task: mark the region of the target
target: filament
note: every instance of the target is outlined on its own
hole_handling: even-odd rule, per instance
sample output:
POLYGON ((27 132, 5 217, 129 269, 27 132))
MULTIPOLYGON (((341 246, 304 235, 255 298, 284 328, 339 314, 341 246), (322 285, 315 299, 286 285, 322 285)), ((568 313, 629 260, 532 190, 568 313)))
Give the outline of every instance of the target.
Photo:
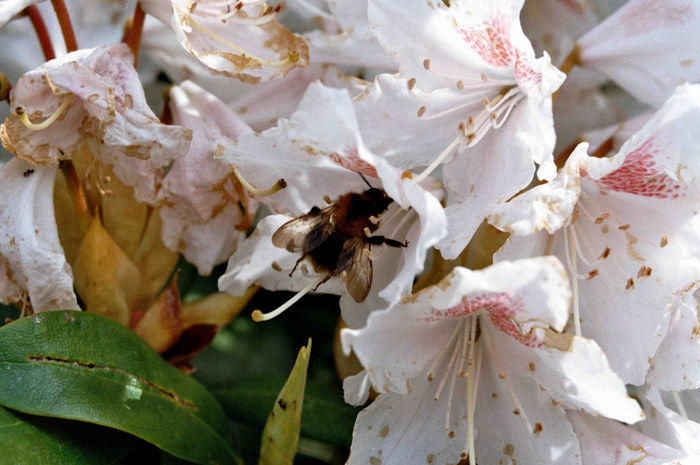
MULTIPOLYGON (((572 247, 571 249, 567 248, 566 253, 570 254, 573 268, 572 287, 573 312, 575 335, 581 337, 581 330, 579 306, 579 299, 577 269, 577 254, 576 249, 572 247)), ((572 230, 574 226, 569 226, 564 232, 565 236, 567 234, 567 230, 572 230)), ((571 240, 575 242, 575 237, 573 233, 571 235, 571 240)))
POLYGON ((245 189, 249 191, 252 195, 262 197, 271 195, 286 187, 287 185, 285 179, 280 179, 271 187, 267 189, 261 190, 251 185, 242 175, 236 166, 233 166, 233 172, 237 179, 245 189))
MULTIPOLYGON (((477 316, 471 318, 470 337, 470 342, 467 373, 467 429, 469 465, 476 465, 475 456, 474 433, 474 415, 476 395, 476 389, 479 385, 475 375, 474 356, 474 350, 477 316)), ((478 367, 480 370, 480 362, 478 367)))
POLYGON ((316 281, 311 283, 295 294, 295 295, 282 305, 273 311, 264 314, 258 309, 254 310, 251 316, 254 321, 257 322, 267 321, 278 316, 290 307, 319 284, 320 284, 321 280, 316 281))
POLYGON ((64 113, 71 103, 73 98, 73 94, 69 94, 61 103, 55 112, 49 117, 41 123, 34 123, 30 120, 26 110, 23 106, 18 106, 15 111, 21 121, 26 128, 36 131, 42 130, 48 127, 61 117, 62 117, 64 113))
POLYGON ((443 151, 423 172, 413 178, 414 182, 418 184, 428 177, 447 157, 454 149, 458 144, 461 138, 456 137, 443 151))
POLYGON ((687 421, 688 417, 687 412, 683 404, 679 394, 678 391, 674 390, 671 393, 673 397, 675 403, 677 407, 679 413, 683 419, 687 421))

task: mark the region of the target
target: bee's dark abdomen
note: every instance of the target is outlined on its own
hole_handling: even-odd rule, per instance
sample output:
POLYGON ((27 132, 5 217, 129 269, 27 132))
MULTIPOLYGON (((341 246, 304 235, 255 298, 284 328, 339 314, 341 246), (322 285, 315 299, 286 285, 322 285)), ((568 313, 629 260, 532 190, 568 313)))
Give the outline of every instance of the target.
POLYGON ((312 250, 309 254, 312 258, 316 271, 324 271, 333 273, 335 271, 337 262, 343 248, 344 239, 336 235, 332 235, 324 241, 317 247, 312 250))

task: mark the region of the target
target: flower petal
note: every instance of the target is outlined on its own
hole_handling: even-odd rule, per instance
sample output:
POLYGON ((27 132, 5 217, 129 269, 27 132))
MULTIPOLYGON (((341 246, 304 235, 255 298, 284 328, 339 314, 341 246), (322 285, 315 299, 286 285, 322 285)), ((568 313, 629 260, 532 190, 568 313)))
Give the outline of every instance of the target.
POLYGON ((0 255, 5 263, 7 276, 10 281, 27 292, 33 309, 37 312, 52 310, 66 310, 79 309, 73 289, 73 275, 59 241, 53 206, 53 188, 58 167, 45 167, 35 166, 18 159, 12 159, 0 167, 0 255))

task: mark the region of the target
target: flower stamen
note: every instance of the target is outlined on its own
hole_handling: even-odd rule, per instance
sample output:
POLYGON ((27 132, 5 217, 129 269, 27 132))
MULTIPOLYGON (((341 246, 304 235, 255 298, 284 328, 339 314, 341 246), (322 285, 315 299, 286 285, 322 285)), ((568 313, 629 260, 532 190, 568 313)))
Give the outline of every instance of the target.
POLYGON ((23 106, 16 106, 15 112, 18 116, 19 119, 25 127, 31 130, 36 131, 42 130, 48 127, 64 115, 65 112, 71 103, 73 98, 73 94, 69 94, 62 102, 54 113, 41 123, 35 123, 30 120, 26 110, 23 106))
POLYGON ((286 302, 273 311, 266 313, 262 313, 259 309, 253 310, 251 317, 256 322, 268 321, 280 315, 294 304, 323 281, 323 278, 309 284, 301 290, 286 302))
POLYGON ((245 189, 249 191, 252 195, 260 197, 269 196, 279 191, 287 186, 287 182, 283 179, 279 179, 274 185, 267 189, 261 190, 255 187, 246 180, 245 179, 236 166, 233 166, 233 172, 237 179, 245 189))

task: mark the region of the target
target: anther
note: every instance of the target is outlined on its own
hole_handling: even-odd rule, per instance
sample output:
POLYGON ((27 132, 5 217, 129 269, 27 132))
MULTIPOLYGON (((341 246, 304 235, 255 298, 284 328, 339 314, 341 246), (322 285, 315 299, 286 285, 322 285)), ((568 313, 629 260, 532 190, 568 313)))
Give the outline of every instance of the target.
POLYGON ((465 89, 464 88, 464 85, 462 80, 458 80, 456 84, 457 88, 461 90, 465 89))
POLYGON ((618 229, 622 231, 628 231, 626 230, 630 229, 630 224, 625 224, 618 227, 618 229))
POLYGON ((73 95, 69 94, 62 102, 54 113, 41 123, 34 123, 30 120, 26 110, 23 106, 16 106, 15 112, 18 116, 20 120, 26 128, 36 131, 44 129, 48 127, 61 117, 67 109, 72 101, 73 95))
POLYGON ((418 110, 417 112, 417 116, 420 117, 421 117, 425 114, 426 110, 427 110, 425 106, 421 106, 418 110))
POLYGON ((633 278, 629 278, 627 281, 626 285, 625 290, 629 290, 633 288, 634 288, 634 282, 633 278))
POLYGON ((273 261, 271 265, 272 268, 276 271, 282 271, 282 269, 280 265, 275 261, 273 261))
POLYGON ((588 276, 584 279, 589 280, 595 277, 599 274, 599 271, 596 269, 589 271, 588 276))
POLYGON ((265 190, 261 190, 248 183, 242 175, 236 166, 233 166, 233 173, 244 188, 249 191, 252 195, 257 196, 268 196, 273 194, 286 187, 288 185, 284 179, 280 179, 271 187, 265 190))
POLYGON ((668 243, 668 237, 665 235, 661 238, 660 243, 660 247, 665 247, 668 243))
POLYGON ((431 59, 427 58, 423 61, 423 65, 426 70, 428 70, 430 67, 430 60, 431 59))
POLYGON ((416 83, 416 78, 412 78, 407 81, 407 86, 409 90, 412 90, 414 87, 416 83))
POLYGON ((610 247, 606 247, 599 257, 599 259, 607 259, 609 256, 611 252, 611 248, 610 247))
POLYGON ((322 197, 324 201, 325 202, 330 205, 331 204, 333 203, 331 199, 328 195, 325 195, 322 197))
POLYGON ((380 220, 379 219, 379 218, 375 216, 371 216, 370 215, 369 220, 372 224, 378 224, 380 220))

